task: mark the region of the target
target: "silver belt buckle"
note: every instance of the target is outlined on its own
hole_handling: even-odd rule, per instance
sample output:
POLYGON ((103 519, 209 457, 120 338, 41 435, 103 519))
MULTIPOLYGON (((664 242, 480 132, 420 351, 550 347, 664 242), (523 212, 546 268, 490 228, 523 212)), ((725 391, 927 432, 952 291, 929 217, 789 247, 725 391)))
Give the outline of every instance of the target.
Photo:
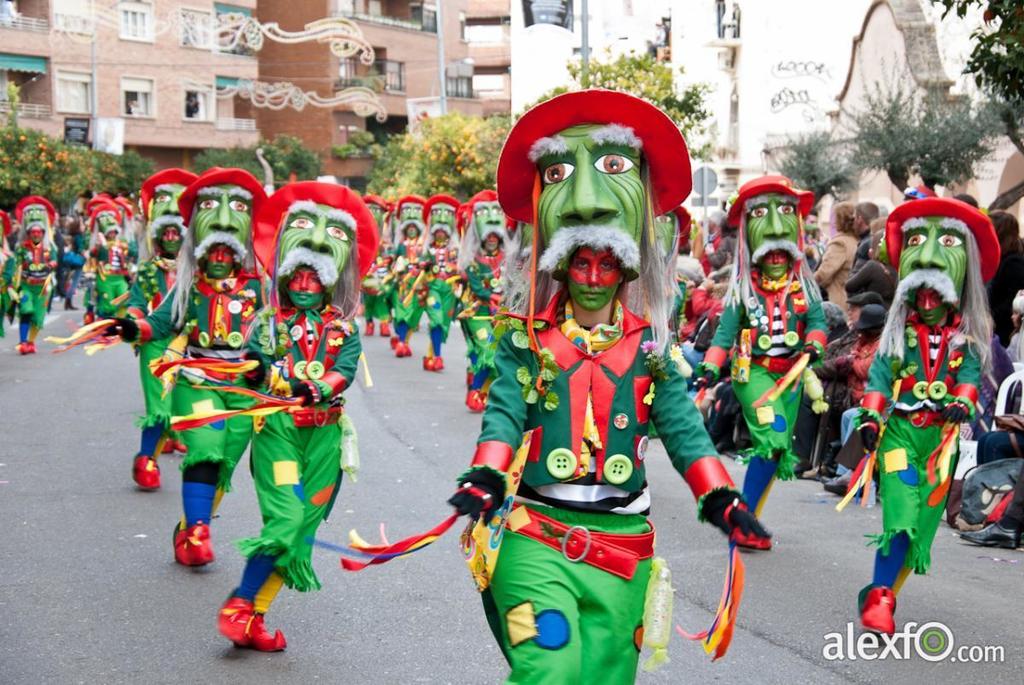
POLYGON ((561 549, 564 558, 571 563, 578 563, 586 558, 590 550, 592 543, 591 535, 589 529, 582 526, 574 525, 569 527, 562 538, 561 549), (583 553, 575 558, 571 557, 568 551, 568 543, 574 531, 582 531, 585 535, 585 541, 583 553))

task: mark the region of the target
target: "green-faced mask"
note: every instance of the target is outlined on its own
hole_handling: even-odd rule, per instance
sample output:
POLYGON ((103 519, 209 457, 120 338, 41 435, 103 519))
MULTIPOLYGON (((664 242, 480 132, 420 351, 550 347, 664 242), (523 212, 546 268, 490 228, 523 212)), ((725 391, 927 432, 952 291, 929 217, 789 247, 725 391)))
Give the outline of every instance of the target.
POLYGON ((26 230, 35 225, 43 227, 44 231, 44 235, 49 233, 50 225, 49 214, 44 206, 40 205, 30 205, 23 210, 22 223, 26 230))
POLYGON ((252 199, 248 191, 233 185, 219 185, 200 188, 193 213, 191 227, 194 232, 195 245, 199 246, 211 235, 217 232, 232 234, 244 246, 249 246, 250 242, 252 199))
POLYGON ((655 231, 660 245, 667 256, 675 257, 678 227, 678 219, 674 213, 660 215, 655 218, 655 231))
POLYGON ((773 279, 781 278, 787 273, 792 265, 792 255, 783 250, 759 254, 758 250, 767 243, 779 241, 791 244, 793 250, 797 249, 799 239, 800 223, 797 205, 797 198, 786 195, 773 193, 758 196, 748 200, 745 210, 746 237, 749 250, 752 257, 756 256, 756 262, 762 274, 773 279))
POLYGON ((418 203, 404 203, 399 210, 399 218, 402 223, 409 221, 421 221, 423 205, 418 203))
POLYGON ((96 221, 98 225, 98 229, 104 237, 110 239, 110 233, 118 234, 120 231, 120 227, 115 216, 112 212, 103 212, 97 216, 96 221))
POLYGON ((455 221, 455 210, 452 206, 438 204, 431 208, 429 217, 431 228, 438 225, 445 225, 454 231, 455 221))
POLYGON ((156 228, 152 229, 156 237, 156 246, 161 256, 168 257, 175 257, 180 249, 183 237, 183 224, 180 219, 178 204, 178 199, 184 190, 185 186, 180 184, 162 184, 156 188, 156 192, 150 201, 149 214, 150 225, 152 226, 162 217, 178 217, 178 222, 172 222, 168 219, 161 220, 156 228), (176 230, 168 231, 169 227, 176 230))
POLYGON ((506 222, 506 218, 498 201, 481 201, 474 204, 473 211, 473 217, 474 225, 478 236, 482 241, 487 234, 496 232, 500 234, 504 233, 506 222))
POLYGON ((325 205, 308 202, 297 202, 286 217, 279 240, 278 268, 293 263, 315 268, 319 274, 332 274, 331 282, 323 282, 324 288, 331 289, 336 285, 338 277, 344 270, 353 251, 355 238, 354 219, 346 212, 325 205), (321 262, 328 259, 327 265, 321 262))
POLYGON ((386 214, 386 210, 382 207, 374 203, 367 203, 366 205, 378 226, 382 232, 384 228, 384 221, 386 214))
MULTIPOLYGON (((958 297, 962 296, 968 260, 966 241, 962 228, 947 223, 946 217, 936 216, 910 221, 911 225, 904 224, 903 245, 900 255, 898 272, 901 282, 916 272, 927 270, 941 273, 949 280, 958 297)), ((945 318, 950 304, 941 301, 938 292, 924 285, 904 294, 908 301, 919 313, 926 323, 933 325, 945 318)))
POLYGON ((571 127, 550 138, 542 139, 535 144, 536 162, 542 181, 538 212, 544 245, 550 245, 556 232, 562 229, 581 226, 599 226, 619 230, 639 245, 644 222, 645 192, 641 172, 639 141, 631 130, 620 126, 580 125, 571 127))

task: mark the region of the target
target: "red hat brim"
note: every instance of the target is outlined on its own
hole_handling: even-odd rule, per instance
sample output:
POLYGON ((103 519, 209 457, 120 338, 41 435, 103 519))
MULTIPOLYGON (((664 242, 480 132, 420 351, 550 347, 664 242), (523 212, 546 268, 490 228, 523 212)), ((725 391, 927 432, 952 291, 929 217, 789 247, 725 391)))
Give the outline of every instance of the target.
POLYGON ((506 214, 516 220, 529 223, 534 222, 532 193, 538 171, 536 165, 529 158, 529 150, 538 139, 554 135, 573 126, 591 124, 599 125, 616 124, 630 127, 643 143, 643 157, 647 166, 653 193, 653 213, 660 214, 682 203, 690 193, 692 186, 689 156, 684 138, 675 123, 657 107, 639 98, 622 92, 600 89, 592 89, 566 93, 545 101, 526 112, 511 129, 500 154, 497 173, 497 186, 499 199, 506 214))
POLYGON ((247 171, 237 168, 226 168, 212 167, 197 177, 184 190, 178 201, 179 211, 186 225, 190 222, 193 208, 198 190, 205 187, 220 185, 238 185, 252 194, 252 214, 253 218, 266 198, 266 194, 262 186, 256 178, 247 171))
POLYGON ((373 194, 367 194, 362 197, 363 202, 368 205, 375 205, 387 211, 389 211, 391 207, 390 203, 380 196, 373 194))
POLYGON ((732 226, 738 226, 745 202, 749 199, 763 194, 774 193, 792 196, 797 198, 799 215, 804 219, 809 214, 814 205, 815 198, 812 191, 804 190, 794 187, 789 179, 780 175, 768 175, 751 180, 739 188, 737 198, 730 208, 727 218, 727 223, 732 226))
POLYGON ((985 283, 993 278, 998 268, 1001 254, 1000 244, 994 227, 989 217, 967 203, 951 198, 931 197, 909 201, 896 207, 887 217, 885 237, 889 262, 898 268, 900 256, 903 246, 903 225, 908 219, 937 216, 950 217, 964 222, 973 235, 978 246, 982 278, 985 283))
POLYGON ((2 225, 2 234, 4 238, 11 234, 13 230, 13 224, 9 214, 5 210, 0 210, 0 225, 2 225))
POLYGON ((170 168, 158 172, 152 175, 144 182, 140 191, 140 203, 144 217, 149 222, 150 206, 156 188, 161 185, 173 184, 187 187, 199 177, 195 174, 181 168, 170 168))
POLYGON ((21 198, 15 207, 15 218, 21 224, 24 210, 29 206, 37 204, 42 205, 45 207, 49 217, 51 226, 56 223, 57 215, 56 209, 51 202, 42 196, 35 195, 32 195, 21 198))
POLYGON ((345 186, 309 181, 304 181, 285 185, 264 201, 254 220, 254 252, 267 273, 271 273, 275 258, 274 253, 283 221, 290 206, 296 201, 310 201, 345 211, 352 215, 356 222, 357 264, 360 278, 372 268, 378 249, 380 240, 378 227, 371 212, 355 192, 345 186))

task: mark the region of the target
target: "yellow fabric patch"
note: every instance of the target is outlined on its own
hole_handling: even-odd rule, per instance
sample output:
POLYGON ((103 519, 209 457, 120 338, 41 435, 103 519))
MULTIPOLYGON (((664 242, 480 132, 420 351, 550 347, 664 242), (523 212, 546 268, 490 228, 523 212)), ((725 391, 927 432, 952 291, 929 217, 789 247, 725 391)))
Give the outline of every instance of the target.
POLYGON ((476 337, 481 340, 486 340, 488 337, 488 331, 485 329, 478 329, 476 333, 476 337))
POLYGON ((775 412, 772 406, 761 406, 756 409, 756 417, 759 425, 768 425, 773 423, 775 419, 775 412))
POLYGON ((508 527, 514 532, 527 525, 530 521, 528 510, 524 507, 517 507, 509 514, 507 521, 508 527))
POLYGON ((195 414, 211 412, 216 411, 212 400, 208 399, 192 403, 192 413, 195 414))
POLYGON ((537 636, 538 632, 536 626, 533 607, 531 602, 525 602, 510 609, 506 614, 507 635, 511 646, 514 647, 537 636))
POLYGON ((294 461, 281 461, 273 463, 273 472, 275 485, 294 485, 299 483, 298 468, 298 463, 294 461))
POLYGON ((902 448, 898 448, 884 453, 883 458, 883 462, 886 473, 898 472, 906 469, 908 465, 906 450, 902 448))

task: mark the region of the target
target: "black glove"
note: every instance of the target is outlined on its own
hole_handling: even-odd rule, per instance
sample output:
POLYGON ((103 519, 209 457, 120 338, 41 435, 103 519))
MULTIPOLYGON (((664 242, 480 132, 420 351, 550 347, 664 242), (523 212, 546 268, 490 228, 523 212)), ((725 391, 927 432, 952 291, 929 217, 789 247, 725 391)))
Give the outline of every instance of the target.
POLYGON ((819 359, 820 355, 818 348, 813 344, 808 344, 804 346, 803 353, 809 354, 809 364, 813 364, 819 359))
POLYGON ((717 380, 716 375, 713 371, 708 370, 696 377, 693 383, 693 388, 698 391, 705 389, 713 386, 717 380))
POLYGON ((957 424, 963 423, 968 418, 970 413, 968 408, 962 403, 958 401, 954 401, 946 405, 942 412, 943 419, 947 422, 957 424))
POLYGON ((771 534, 746 507, 735 493, 727 490, 719 490, 706 495, 703 506, 703 516, 727 535, 731 534, 733 529, 738 529, 746 535, 754 535, 764 538, 770 538, 771 534))
POLYGON ((317 394, 312 385, 312 383, 293 378, 288 380, 291 387, 291 395, 295 398, 302 398, 301 406, 306 407, 310 406, 318 400, 317 394))
POLYGON ((868 451, 875 451, 878 442, 879 428, 877 424, 873 422, 866 422, 861 425, 858 430, 860 434, 863 446, 868 451))
POLYGON ((104 331, 104 335, 109 336, 120 336, 124 341, 131 342, 136 341, 139 337, 139 328, 133 319, 125 318, 113 318, 114 323, 108 325, 104 331))
POLYGON ((474 519, 488 516, 500 506, 505 496, 505 487, 504 478, 490 468, 477 468, 468 472, 463 478, 456 493, 447 501, 462 515, 469 515, 474 519))
POLYGON ((254 361, 258 362, 258 366, 252 370, 244 374, 245 381, 252 387, 260 386, 264 383, 269 365, 265 357, 257 352, 251 351, 247 351, 244 356, 245 361, 254 361))

